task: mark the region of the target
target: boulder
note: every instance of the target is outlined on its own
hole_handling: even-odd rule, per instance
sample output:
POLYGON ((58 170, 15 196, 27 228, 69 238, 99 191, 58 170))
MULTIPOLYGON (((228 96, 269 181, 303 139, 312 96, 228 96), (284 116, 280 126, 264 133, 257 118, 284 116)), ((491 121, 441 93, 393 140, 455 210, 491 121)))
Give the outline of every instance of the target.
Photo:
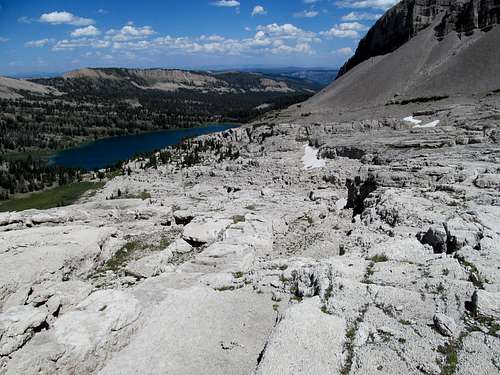
POLYGON ((472 297, 472 306, 474 311, 476 315, 498 320, 500 320, 500 292, 489 292, 482 290, 476 290, 472 297))
POLYGON ((57 313, 62 314, 86 298, 92 292, 92 286, 82 281, 76 280, 70 280, 62 282, 46 282, 33 286, 26 302, 34 306, 46 305, 51 314, 57 313))
POLYGON ((184 240, 182 239, 178 239, 168 246, 167 250, 173 252, 171 253, 184 254, 193 251, 193 249, 191 245, 184 240))
POLYGON ((447 234, 448 252, 453 252, 459 250, 463 247, 467 245, 475 248, 478 244, 480 240, 481 234, 480 236, 481 231, 475 224, 468 222, 463 219, 459 217, 455 217, 445 223, 445 226, 447 234))
POLYGON ((435 253, 447 253, 447 234, 445 228, 441 225, 431 225, 427 231, 419 234, 418 237, 421 243, 431 245, 435 253))
POLYGON ((47 310, 43 308, 36 308, 32 306, 25 305, 23 306, 17 306, 10 309, 0 315, 0 357, 9 355, 21 347, 34 335, 36 330, 40 329, 44 324, 48 314, 47 310))
POLYGON ((9 296, 21 288, 28 288, 43 281, 61 281, 71 276, 84 277, 104 263, 109 255, 106 251, 106 245, 111 236, 116 233, 116 228, 102 227, 97 228, 83 225, 73 226, 60 225, 58 226, 44 226, 0 233, 0 263, 2 267, 0 274, 0 307, 9 296))
POLYGON ((500 189, 500 174, 481 174, 475 179, 474 184, 476 187, 488 189, 500 189))
POLYGON ((178 210, 173 213, 173 216, 176 224, 179 225, 186 225, 190 223, 194 218, 195 216, 191 211, 187 210, 178 210))
POLYGON ((113 290, 102 290, 92 294, 70 311, 58 318, 51 329, 36 335, 32 340, 14 354, 8 364, 6 374, 10 375, 19 374, 51 374, 55 373, 68 374, 85 374, 94 373, 113 352, 118 350, 126 344, 134 328, 133 323, 137 321, 141 313, 139 304, 132 294, 123 291, 113 290))
POLYGON ((137 260, 133 261, 126 266, 125 271, 126 273, 136 277, 142 278, 146 278, 156 276, 162 273, 173 269, 173 266, 169 263, 173 256, 173 254, 169 249, 141 258, 137 260))
POLYGON ((458 329, 456 322, 450 317, 446 315, 441 313, 434 314, 433 320, 435 328, 443 335, 449 337, 454 337, 457 335, 458 329))
POLYGON ((185 241, 194 246, 198 246, 216 241, 226 228, 230 226, 233 222, 232 220, 222 219, 211 219, 209 220, 197 221, 193 221, 186 225, 183 231, 182 237, 185 241))

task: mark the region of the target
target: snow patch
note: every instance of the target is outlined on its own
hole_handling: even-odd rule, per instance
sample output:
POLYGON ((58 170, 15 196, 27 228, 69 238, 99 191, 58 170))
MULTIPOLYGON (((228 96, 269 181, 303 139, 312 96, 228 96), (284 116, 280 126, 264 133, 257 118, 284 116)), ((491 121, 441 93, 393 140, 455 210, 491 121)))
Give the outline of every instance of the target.
POLYGON ((429 123, 422 125, 417 125, 413 127, 415 128, 433 128, 437 126, 439 124, 440 120, 436 120, 429 123))
POLYGON ((307 169, 322 168, 326 165, 326 161, 318 158, 318 154, 319 150, 312 147, 308 145, 304 145, 304 155, 302 159, 302 161, 304 165, 304 169, 307 169))
POLYGON ((402 121, 403 121, 418 125, 419 124, 423 121, 416 119, 412 116, 409 116, 402 119, 402 121))
POLYGON ((340 210, 344 209, 346 207, 347 203, 347 199, 344 198, 340 198, 335 204, 336 208, 340 210))

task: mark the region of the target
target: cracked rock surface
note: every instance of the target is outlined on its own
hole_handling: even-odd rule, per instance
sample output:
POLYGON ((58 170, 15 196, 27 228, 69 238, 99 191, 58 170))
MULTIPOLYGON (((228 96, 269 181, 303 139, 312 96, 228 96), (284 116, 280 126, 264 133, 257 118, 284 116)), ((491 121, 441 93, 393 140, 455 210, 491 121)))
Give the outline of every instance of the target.
POLYGON ((491 107, 464 108, 459 106, 446 109, 447 120, 434 128, 413 128, 412 124, 396 118, 340 123, 254 125, 186 141, 183 147, 169 149, 170 158, 156 168, 143 168, 147 160, 130 161, 131 174, 115 177, 100 192, 70 207, 0 214, 0 374, 479 374, 500 373, 500 151, 496 124, 486 119, 491 107), (148 199, 116 199, 118 189, 130 196, 148 191, 148 199), (453 121, 466 111, 468 121, 453 121), (310 161, 312 152, 323 162, 310 161))

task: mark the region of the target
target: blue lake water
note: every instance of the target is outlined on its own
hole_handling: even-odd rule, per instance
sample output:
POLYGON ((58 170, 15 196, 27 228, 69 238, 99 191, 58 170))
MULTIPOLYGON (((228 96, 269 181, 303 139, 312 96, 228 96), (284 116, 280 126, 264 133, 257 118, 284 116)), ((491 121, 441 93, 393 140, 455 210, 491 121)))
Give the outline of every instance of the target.
POLYGON ((82 146, 61 151, 51 158, 50 164, 68 167, 76 167, 88 170, 95 170, 114 165, 118 162, 124 160, 128 160, 138 153, 152 151, 164 148, 181 142, 184 138, 197 136, 226 130, 237 127, 237 125, 231 124, 210 124, 206 126, 195 128, 176 130, 170 130, 147 133, 102 139, 86 144, 82 146))

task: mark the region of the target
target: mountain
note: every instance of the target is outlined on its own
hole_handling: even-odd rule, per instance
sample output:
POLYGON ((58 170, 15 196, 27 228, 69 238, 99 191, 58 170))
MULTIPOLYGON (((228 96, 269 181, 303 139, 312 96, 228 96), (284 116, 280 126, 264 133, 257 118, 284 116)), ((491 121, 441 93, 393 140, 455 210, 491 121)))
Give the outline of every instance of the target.
POLYGON ((51 95, 60 95, 61 93, 57 90, 51 87, 24 80, 17 79, 5 77, 0 77, 0 99, 11 99, 22 98, 23 94, 29 93, 36 96, 51 95))
POLYGON ((403 103, 451 97, 470 97, 476 94, 485 94, 500 88, 500 28, 500 6, 497 1, 485 0, 481 1, 469 0, 449 1, 433 0, 404 0, 388 11, 368 32, 360 42, 355 54, 341 69, 335 82, 323 90, 302 106, 303 111, 320 112, 330 111, 335 112, 374 108, 394 103, 403 103))
POLYGON ((137 69, 115 68, 86 68, 63 74, 63 80, 42 80, 46 83, 64 88, 64 84, 60 83, 75 80, 81 80, 100 81, 100 84, 109 85, 118 84, 146 90, 156 90, 168 92, 174 92, 180 90, 192 90, 207 93, 211 92, 226 93, 271 92, 281 93, 312 92, 319 90, 319 85, 303 80, 291 80, 284 77, 276 77, 260 73, 246 72, 217 72, 189 71, 173 69, 137 69))
POLYGON ((274 76, 278 79, 289 78, 309 81, 315 83, 324 87, 330 84, 337 76, 339 72, 339 69, 323 68, 319 67, 315 68, 292 67, 270 68, 263 67, 252 70, 260 73, 274 76))
POLYGON ((138 132, 177 128, 186 128, 212 122, 230 122, 243 123, 257 118, 267 112, 284 108, 307 99, 321 89, 321 85, 307 80, 248 72, 211 72, 158 69, 84 68, 55 78, 35 79, 27 81, 0 77, 0 150, 13 151, 39 149, 59 149, 102 137, 123 135, 138 132))

